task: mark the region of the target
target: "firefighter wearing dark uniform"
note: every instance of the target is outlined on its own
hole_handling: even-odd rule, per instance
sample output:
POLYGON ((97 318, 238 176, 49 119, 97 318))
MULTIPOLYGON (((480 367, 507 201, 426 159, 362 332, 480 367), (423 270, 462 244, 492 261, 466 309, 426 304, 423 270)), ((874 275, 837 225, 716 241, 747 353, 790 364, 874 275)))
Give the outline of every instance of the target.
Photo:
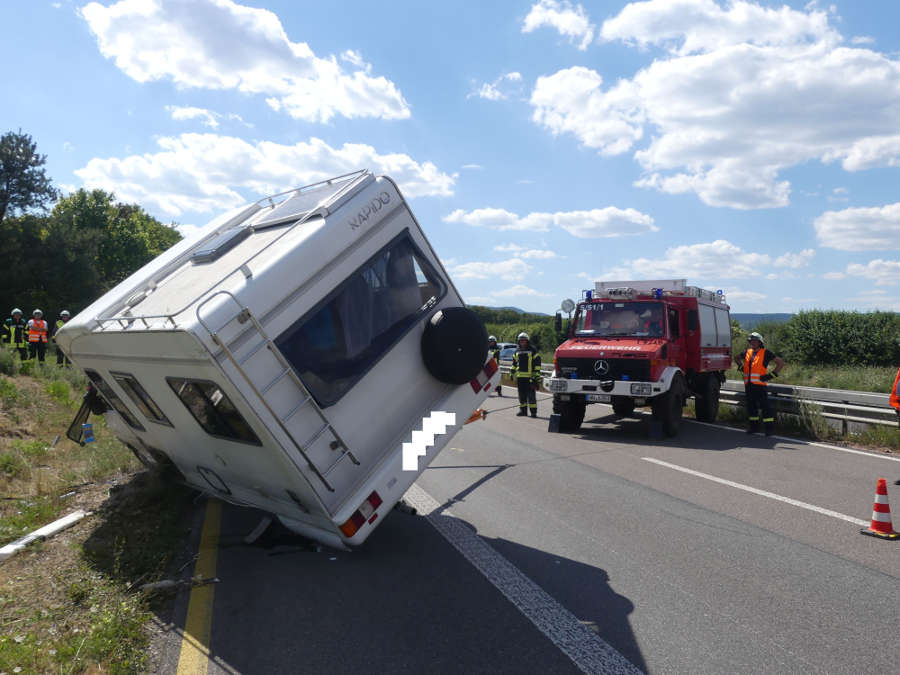
POLYGON ((537 416, 536 390, 541 376, 541 357, 530 343, 528 334, 523 332, 518 335, 518 348, 513 357, 513 362, 510 373, 511 377, 517 384, 519 399, 519 412, 517 416, 527 416, 526 405, 533 418, 537 416))
POLYGON ((57 365, 64 365, 69 366, 71 363, 60 348, 56 343, 56 335, 61 328, 67 323, 70 318, 70 312, 67 310, 63 310, 60 314, 59 318, 56 322, 52 340, 54 344, 56 352, 56 361, 57 365))
MULTIPOLYGON (((499 368, 500 360, 500 351, 495 335, 489 336, 488 351, 488 356, 496 361, 499 368)), ((495 389, 498 397, 502 397, 502 388, 499 382, 495 389)))
POLYGON ((32 359, 36 357, 41 364, 45 361, 45 356, 48 339, 48 322, 42 318, 44 313, 39 309, 35 309, 33 313, 33 318, 27 322, 28 330, 29 355, 32 359))
POLYGON ((900 368, 899 368, 892 387, 889 401, 890 405, 894 408, 897 413, 898 419, 898 427, 900 427, 900 368))
POLYGON ((6 319, 4 326, 4 331, 2 336, 3 342, 7 344, 10 348, 18 352, 21 360, 27 360, 28 356, 27 341, 28 333, 27 324, 23 318, 21 309, 16 308, 12 310, 10 318, 6 319))
POLYGON ((771 435, 774 425, 774 415, 771 409, 767 391, 767 384, 784 366, 784 361, 772 352, 764 347, 763 338, 758 332, 753 332, 748 336, 749 348, 735 360, 742 369, 745 387, 748 422, 747 433, 753 433, 759 430, 759 421, 763 422, 765 435, 771 435), (768 365, 774 361, 775 367, 772 372, 768 372, 768 365))

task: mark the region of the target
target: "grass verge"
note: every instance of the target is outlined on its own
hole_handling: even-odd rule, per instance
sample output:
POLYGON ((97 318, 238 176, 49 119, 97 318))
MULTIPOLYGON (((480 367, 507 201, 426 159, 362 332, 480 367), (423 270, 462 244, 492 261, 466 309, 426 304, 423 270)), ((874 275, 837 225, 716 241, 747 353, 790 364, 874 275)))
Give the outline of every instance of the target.
POLYGON ((0 672, 104 672, 131 673, 146 672, 147 622, 168 605, 169 597, 143 597, 138 590, 141 584, 160 579, 170 571, 173 558, 188 530, 183 516, 192 493, 143 469, 131 452, 114 438, 100 417, 92 417, 96 442, 80 447, 63 436, 78 406, 86 384, 79 373, 49 365, 32 369, 32 377, 18 370, 16 377, 0 376, 0 544, 7 543, 78 508, 91 514, 71 528, 25 549, 0 565, 0 672))

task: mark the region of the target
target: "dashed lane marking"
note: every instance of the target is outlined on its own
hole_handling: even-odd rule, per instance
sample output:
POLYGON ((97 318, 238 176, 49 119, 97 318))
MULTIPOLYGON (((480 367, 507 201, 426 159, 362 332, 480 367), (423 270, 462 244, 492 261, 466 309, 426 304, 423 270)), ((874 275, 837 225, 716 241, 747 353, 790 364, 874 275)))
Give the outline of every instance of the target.
POLYGON ((862 526, 867 526, 871 523, 838 512, 763 490, 677 465, 654 458, 648 457, 642 457, 643 460, 678 471, 725 485, 812 511, 831 517, 836 518, 862 526))
POLYGON ((408 503, 416 508, 467 560, 585 674, 637 674, 642 672, 547 593, 446 510, 438 511, 440 504, 417 484, 413 484, 404 497, 408 503))

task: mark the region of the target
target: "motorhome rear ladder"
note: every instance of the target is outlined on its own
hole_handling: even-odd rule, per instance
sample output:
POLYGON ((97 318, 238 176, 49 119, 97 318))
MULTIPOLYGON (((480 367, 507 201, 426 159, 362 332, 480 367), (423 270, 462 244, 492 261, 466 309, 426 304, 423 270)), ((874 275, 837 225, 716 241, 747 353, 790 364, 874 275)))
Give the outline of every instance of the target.
POLYGON ((249 309, 245 307, 228 291, 220 290, 208 297, 197 306, 197 318, 257 395, 311 469, 329 491, 334 492, 334 487, 325 479, 346 457, 356 465, 360 464, 325 416, 323 412, 284 356, 249 309), (243 365, 263 348, 267 349, 278 362, 280 371, 269 381, 260 387, 252 378, 243 365), (218 295, 226 295, 241 309, 214 330, 206 323, 201 315, 201 308, 218 295), (303 443, 299 443, 286 426, 289 419, 305 406, 310 406, 322 421, 322 425, 303 443), (286 376, 300 395, 299 400, 286 414, 279 416, 265 395, 286 376), (238 360, 235 354, 235 344, 245 339, 246 331, 242 331, 235 339, 227 342, 218 335, 235 320, 242 324, 248 323, 260 340, 238 360), (334 438, 329 445, 332 450, 341 449, 337 458, 322 471, 309 458, 307 451, 328 430, 334 438))

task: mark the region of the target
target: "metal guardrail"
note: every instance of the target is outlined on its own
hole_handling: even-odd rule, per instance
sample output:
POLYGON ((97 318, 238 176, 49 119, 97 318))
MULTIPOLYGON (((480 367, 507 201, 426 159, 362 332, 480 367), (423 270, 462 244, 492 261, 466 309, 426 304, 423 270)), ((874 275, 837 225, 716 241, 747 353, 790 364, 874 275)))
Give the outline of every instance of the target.
MULTIPOLYGON (((843 433, 847 432, 850 423, 875 424, 889 426, 897 426, 897 413, 889 404, 889 394, 775 384, 769 383, 768 388, 771 403, 776 411, 797 415, 802 414, 805 407, 826 418, 840 421, 843 433)), ((743 406, 745 397, 743 381, 729 380, 723 385, 720 395, 720 402, 729 405, 743 406)), ((501 374, 509 375, 511 361, 505 361, 500 364, 501 374)), ((542 366, 542 376, 549 377, 553 370, 552 366, 542 366)))

